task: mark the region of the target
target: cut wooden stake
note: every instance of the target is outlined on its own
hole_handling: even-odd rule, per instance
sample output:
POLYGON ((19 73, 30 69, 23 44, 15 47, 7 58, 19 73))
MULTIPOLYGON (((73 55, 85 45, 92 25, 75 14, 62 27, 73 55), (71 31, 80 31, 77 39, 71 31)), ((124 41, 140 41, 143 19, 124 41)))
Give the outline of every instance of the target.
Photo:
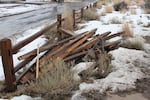
POLYGON ((38 76, 39 70, 39 43, 37 46, 37 56, 36 69, 36 79, 38 79, 39 74, 38 76))

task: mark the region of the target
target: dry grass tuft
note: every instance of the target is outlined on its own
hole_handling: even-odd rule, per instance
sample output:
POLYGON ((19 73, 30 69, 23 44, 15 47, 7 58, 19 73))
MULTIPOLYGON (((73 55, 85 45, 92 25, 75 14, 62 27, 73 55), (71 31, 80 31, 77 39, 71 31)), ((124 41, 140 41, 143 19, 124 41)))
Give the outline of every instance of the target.
POLYGON ((110 22, 112 24, 122 24, 121 20, 119 18, 115 18, 115 17, 111 19, 110 22))
POLYGON ((51 68, 49 72, 45 75, 35 82, 31 82, 26 91, 27 93, 45 95, 43 96, 48 95, 45 97, 53 97, 54 99, 58 98, 59 94, 60 95, 71 93, 72 90, 75 89, 78 83, 79 82, 74 81, 73 77, 73 73, 70 70, 70 66, 64 62, 59 58, 52 62, 50 62, 44 67, 49 67, 51 68), (58 97, 55 97, 56 96, 58 97))
POLYGON ((57 27, 54 27, 52 28, 47 32, 43 35, 49 40, 51 40, 55 38, 57 33, 57 27))
POLYGON ((94 9, 88 9, 84 11, 83 18, 86 20, 98 20, 99 19, 99 15, 97 14, 96 9, 92 8, 94 9))
POLYGON ((0 81, 0 91, 4 89, 5 88, 4 83, 4 81, 0 81))
POLYGON ((98 63, 98 68, 97 72, 100 77, 102 77, 102 78, 107 76, 112 70, 111 60, 109 55, 107 54, 102 54, 99 56, 98 63))
POLYGON ((91 51, 89 52, 88 53, 87 57, 82 60, 87 61, 91 61, 89 62, 94 61, 91 59, 96 59, 96 63, 92 65, 92 66, 87 69, 83 71, 79 74, 81 76, 82 80, 86 80, 88 79, 95 78, 97 79, 106 77, 112 70, 111 60, 111 56, 108 54, 107 54, 103 53, 105 54, 95 55, 95 53, 91 51))
POLYGON ((129 25, 128 22, 126 25, 125 23, 122 27, 122 29, 125 33, 121 36, 125 39, 131 37, 133 37, 133 31, 129 25))
POLYGON ((130 13, 133 15, 135 15, 137 13, 136 10, 137 9, 130 9, 130 13))
POLYGON ((73 18, 72 11, 70 9, 68 4, 65 4, 64 7, 64 12, 63 17, 65 18, 63 26, 63 28, 68 30, 73 31, 74 27, 73 29, 73 18))
POLYGON ((128 39, 124 41, 123 46, 124 47, 131 49, 142 50, 144 50, 144 39, 142 37, 138 36, 134 36, 134 37, 128 39))
POLYGON ((113 3, 115 4, 113 6, 115 11, 122 11, 127 10, 128 6, 127 3, 126 3, 122 1, 122 2, 113 3))
POLYGON ((150 0, 145 0, 145 12, 146 14, 150 14, 150 0))
POLYGON ((114 8, 110 5, 109 5, 105 7, 105 12, 108 13, 112 13, 113 9, 114 8))
POLYGON ((137 0, 136 3, 137 7, 138 6, 144 7, 145 3, 144 0, 137 0))
POLYGON ((106 15, 105 11, 102 11, 100 14, 100 16, 105 16, 106 15))
POLYGON ((96 6, 98 9, 102 8, 102 5, 104 5, 104 1, 98 1, 96 5, 96 6))

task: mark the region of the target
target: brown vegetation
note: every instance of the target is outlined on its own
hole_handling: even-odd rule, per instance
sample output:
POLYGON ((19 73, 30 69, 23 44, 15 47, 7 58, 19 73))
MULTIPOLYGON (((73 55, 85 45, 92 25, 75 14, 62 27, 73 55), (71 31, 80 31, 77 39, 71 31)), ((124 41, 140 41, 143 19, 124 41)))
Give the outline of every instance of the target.
POLYGON ((94 9, 89 9, 84 11, 83 18, 86 20, 98 20, 99 19, 99 15, 97 14, 96 9, 92 8, 94 9))
MULTIPOLYGON (((35 82, 31 82, 29 86, 28 86, 26 90, 27 94, 31 93, 32 94, 36 93, 35 94, 39 95, 39 94, 47 98, 48 100, 48 97, 52 97, 53 99, 54 100, 60 96, 58 95, 68 94, 68 95, 70 94, 72 90, 76 88, 78 84, 78 82, 74 81, 72 72, 70 70, 70 66, 64 62, 59 58, 56 59, 56 60, 52 62, 50 60, 49 63, 44 66, 47 67, 47 66, 51 67, 51 70, 46 74, 38 80, 35 82)), ((47 61, 46 62, 47 64, 47 61)))
POLYGON ((110 5, 109 5, 105 7, 105 12, 108 13, 112 13, 113 9, 114 8, 110 5))
POLYGON ((125 38, 133 37, 133 31, 129 25, 128 23, 127 23, 123 25, 122 28, 122 29, 125 33, 121 36, 123 36, 123 38, 127 39, 125 38))
POLYGON ((72 12, 67 4, 64 5, 64 10, 63 17, 65 18, 63 26, 63 28, 68 30, 73 31, 73 17, 72 12))

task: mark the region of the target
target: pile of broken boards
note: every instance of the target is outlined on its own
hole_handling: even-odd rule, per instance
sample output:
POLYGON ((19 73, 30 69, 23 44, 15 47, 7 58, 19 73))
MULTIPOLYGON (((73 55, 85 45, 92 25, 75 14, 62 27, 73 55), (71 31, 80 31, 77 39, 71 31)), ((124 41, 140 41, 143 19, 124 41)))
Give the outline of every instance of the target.
MULTIPOLYGON (((116 37, 120 36, 125 32, 120 32, 113 34, 110 33, 112 32, 108 32, 101 34, 97 34, 96 36, 96 30, 98 29, 94 29, 88 32, 85 32, 81 34, 75 34, 57 42, 58 43, 48 44, 44 45, 43 47, 39 48, 39 51, 42 52, 46 50, 50 50, 49 51, 46 56, 41 59, 40 62, 41 66, 45 61, 47 61, 50 59, 54 60, 59 57, 60 58, 64 60, 66 62, 74 61, 77 63, 83 61, 83 58, 87 57, 89 61, 96 62, 89 70, 93 70, 98 66, 99 62, 98 58, 99 59, 107 58, 105 60, 106 64, 105 65, 108 66, 107 64, 110 64, 111 58, 111 56, 108 52, 117 48, 118 48, 120 43, 121 43, 121 39, 116 40, 112 42, 107 41, 109 40, 116 37)), ((25 83, 29 81, 30 80, 34 80, 35 78, 35 68, 31 68, 26 74, 20 81, 21 83, 25 83)), ((23 59, 36 54, 36 50, 34 50, 30 52, 19 57, 19 59, 23 59)), ((45 67, 45 69, 40 70, 39 73, 39 77, 43 77, 41 76, 45 74, 51 69, 46 67, 45 67)), ((80 73, 80 76, 84 76, 83 74, 87 74, 88 71, 83 71, 85 72, 80 73)), ((61 32, 67 33, 70 34, 69 32, 65 30, 61 30, 61 32)), ((99 77, 105 77, 105 75, 101 76, 99 77)), ((84 75, 86 76, 88 75, 84 75)))

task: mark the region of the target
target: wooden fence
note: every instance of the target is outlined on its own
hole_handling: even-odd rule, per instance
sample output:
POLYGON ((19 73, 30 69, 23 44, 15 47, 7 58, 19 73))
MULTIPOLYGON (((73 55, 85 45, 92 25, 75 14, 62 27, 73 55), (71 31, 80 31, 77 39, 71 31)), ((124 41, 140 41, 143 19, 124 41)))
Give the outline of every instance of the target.
MULTIPOLYGON (((7 91, 13 91, 17 89, 17 85, 20 79, 26 74, 28 70, 23 72, 21 75, 16 78, 16 77, 15 73, 17 72, 30 62, 36 57, 36 54, 28 57, 26 58, 20 63, 16 66, 14 66, 13 55, 17 53, 20 49, 32 42, 32 41, 36 39, 45 33, 49 31, 49 30, 57 25, 57 28, 59 36, 59 37, 57 38, 62 39, 63 35, 62 37, 62 32, 59 31, 63 31, 65 30, 61 29, 62 25, 62 21, 64 20, 61 15, 58 15, 57 18, 57 22, 53 23, 53 24, 46 27, 45 28, 34 35, 18 43, 17 45, 13 46, 12 45, 12 41, 10 39, 6 38, 1 40, 0 43, 0 48, 2 60, 4 72, 5 78, 5 82, 7 91)), ((83 18, 84 8, 81 8, 80 11, 73 10, 73 16, 74 22, 73 26, 75 27, 78 22, 83 18)), ((45 50, 46 49, 39 51, 41 52, 45 50)), ((95 6, 96 4, 97 3, 92 4, 95 6)), ((89 8, 89 6, 85 7, 88 8, 89 8)), ((90 3, 90 7, 92 7, 91 5, 90 3)), ((69 33, 68 31, 67 34, 69 33)), ((71 35, 70 33, 69 35, 71 35)), ((46 50, 48 50, 47 48, 46 50)), ((29 68, 31 68, 30 66, 29 68)), ((35 49, 36 51, 36 48, 35 49)))

